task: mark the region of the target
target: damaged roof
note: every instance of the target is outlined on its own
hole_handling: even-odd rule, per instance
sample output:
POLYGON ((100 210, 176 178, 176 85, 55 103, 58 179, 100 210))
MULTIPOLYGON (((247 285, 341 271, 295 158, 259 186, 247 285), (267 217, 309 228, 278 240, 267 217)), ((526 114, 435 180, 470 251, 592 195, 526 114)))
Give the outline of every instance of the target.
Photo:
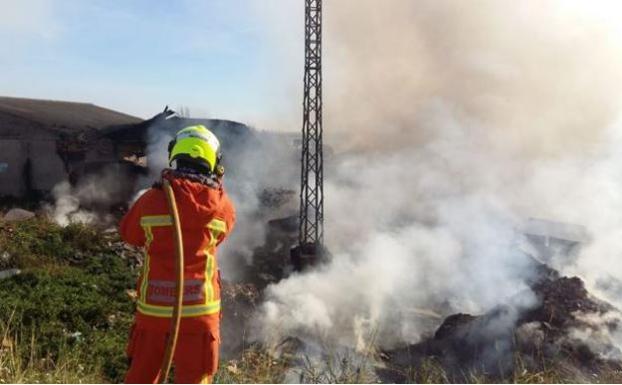
POLYGON ((0 128, 5 121, 14 124, 16 120, 27 123, 32 126, 46 129, 54 132, 68 134, 77 133, 89 130, 98 130, 105 127, 128 124, 138 124, 143 119, 87 103, 7 97, 0 97, 0 128))
POLYGON ((527 222, 523 224, 521 231, 527 235, 532 235, 553 238, 573 242, 582 243, 589 240, 589 236, 586 226, 578 225, 534 218, 529 218, 527 222))
POLYGON ((246 125, 235 121, 216 119, 200 119, 180 117, 175 115, 173 111, 168 109, 163 112, 156 115, 150 119, 134 124, 125 124, 110 126, 104 129, 100 130, 100 134, 118 142, 137 142, 145 144, 149 142, 149 134, 157 132, 168 135, 172 137, 181 129, 190 125, 202 124, 209 128, 218 137, 225 148, 238 144, 253 137, 254 131, 246 125))

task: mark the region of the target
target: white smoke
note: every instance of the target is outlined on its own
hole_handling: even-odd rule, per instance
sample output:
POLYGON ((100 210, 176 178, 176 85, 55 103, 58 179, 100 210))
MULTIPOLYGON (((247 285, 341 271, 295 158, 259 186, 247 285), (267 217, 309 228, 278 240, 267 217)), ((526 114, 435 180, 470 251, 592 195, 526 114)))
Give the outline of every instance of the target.
MULTIPOLYGON (((292 167, 292 145, 282 136, 255 131, 252 127, 249 133, 236 138, 235 133, 227 134, 226 123, 219 123, 224 125, 224 136, 232 135, 232 138, 220 136, 221 148, 223 152, 225 169, 224 186, 234 204, 236 212, 236 226, 229 239, 219 248, 219 264, 227 280, 241 278, 244 268, 252 263, 252 255, 255 248, 264 244, 266 233, 266 224, 268 220, 279 216, 279 212, 268 212, 261 206, 260 197, 265 189, 289 188, 296 177, 293 173, 297 172, 297 167, 292 167), (223 145, 225 141, 232 142, 231 147, 226 149, 223 145)), ((139 181, 139 191, 134 195, 133 202, 148 189, 154 181, 159 180, 161 171, 168 166, 168 145, 174 134, 169 126, 157 123, 149 128, 146 154, 147 158, 148 176, 139 181)), ((209 119, 203 115, 201 119, 209 119)), ((191 113, 186 111, 187 116, 191 113)))
MULTIPOLYGON (((65 180, 55 185, 51 192, 54 203, 44 203, 43 209, 52 220, 63 227, 73 223, 78 223, 94 225, 100 227, 115 226, 114 215, 110 212, 112 205, 121 203, 128 195, 133 193, 133 178, 117 166, 111 164, 102 170, 84 176, 74 185, 65 180)), ((133 201, 143 192, 134 193, 133 201)))
POLYGON ((147 161, 148 175, 140 180, 138 184, 139 188, 142 191, 150 186, 154 181, 159 180, 162 170, 169 167, 168 154, 168 146, 170 141, 174 139, 174 132, 172 132, 161 122, 157 122, 149 127, 147 135, 146 157, 147 161))
MULTIPOLYGON (((236 146, 234 154, 225 154, 225 160, 232 159, 226 167, 225 185, 232 198, 236 208, 237 218, 236 228, 231 237, 223 246, 221 252, 224 271, 232 276, 236 275, 240 263, 250 265, 253 261, 253 255, 255 248, 264 244, 267 232, 266 225, 270 219, 278 218, 283 215, 283 208, 266 208, 261 201, 262 194, 271 194, 281 189, 291 189, 297 180, 296 154, 292 145, 285 136, 252 130, 251 139, 236 146)), ((285 212, 292 213, 291 209, 285 212)))
MULTIPOLYGON (((338 164, 331 165, 332 171, 325 188, 327 200, 326 212, 330 214, 326 227, 326 241, 335 258, 331 264, 311 273, 296 275, 268 289, 263 322, 265 329, 293 335, 320 333, 347 346, 365 346, 365 338, 376 330, 384 347, 401 342, 415 342, 439 323, 438 317, 430 318, 429 314, 458 312, 482 313, 527 287, 523 280, 530 274, 525 260, 517 257, 515 228, 520 219, 498 197, 467 185, 452 183, 452 175, 443 156, 435 150, 439 143, 432 143, 430 147, 411 152, 403 151, 389 155, 379 154, 363 158, 359 156, 347 157, 338 164)), ((455 158, 456 167, 468 160, 455 158)))
POLYGON ((52 191, 52 196, 54 197, 55 201, 54 205, 49 205, 43 208, 47 211, 49 216, 58 224, 65 227, 72 223, 78 223, 89 224, 95 222, 97 218, 96 214, 80 208, 80 202, 78 197, 73 192, 70 183, 65 181, 56 185, 52 191))
MULTIPOLYGON (((621 249, 622 175, 620 107, 622 51, 622 35, 612 14, 620 16, 620 7, 614 2, 581 3, 561 1, 524 2, 500 1, 393 1, 347 0, 325 4, 326 134, 332 145, 343 153, 326 166, 326 242, 335 259, 317 271, 293 276, 267 289, 265 305, 259 315, 260 339, 276 340, 284 335, 324 336, 355 347, 370 329, 378 329, 384 347, 400 342, 415 342, 438 325, 439 319, 431 320, 425 314, 460 312, 482 313, 527 287, 523 281, 530 273, 515 255, 515 228, 530 216, 586 225, 593 237, 574 266, 555 266, 564 272, 586 278, 589 290, 598 289, 596 283, 604 278, 622 280, 622 270, 617 253, 621 249)), ((598 290, 598 294, 619 304, 619 294, 598 290)))
POLYGON ((606 359, 617 360, 622 360, 622 352, 620 348, 622 345, 622 332, 618 326, 622 315, 619 311, 610 311, 604 314, 586 313, 580 313, 576 314, 576 318, 588 325, 583 328, 572 328, 569 332, 567 338, 580 341, 588 346, 592 352, 606 359))
POLYGON ((108 211, 111 203, 128 187, 118 182, 119 175, 111 169, 106 169, 101 172, 87 176, 74 186, 67 181, 59 182, 52 190, 53 204, 45 204, 44 209, 55 222, 62 226, 66 226, 72 223, 79 223, 106 226, 114 223, 113 216, 108 211))

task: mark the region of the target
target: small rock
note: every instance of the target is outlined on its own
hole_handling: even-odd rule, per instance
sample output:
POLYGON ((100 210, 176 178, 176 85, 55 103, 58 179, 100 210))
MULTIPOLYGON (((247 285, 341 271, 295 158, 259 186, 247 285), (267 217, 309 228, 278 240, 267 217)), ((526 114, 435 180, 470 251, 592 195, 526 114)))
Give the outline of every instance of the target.
POLYGON ((21 270, 17 269, 13 268, 15 269, 11 269, 0 271, 0 280, 2 279, 9 278, 13 276, 17 275, 21 273, 21 270))
POLYGON ((16 221, 22 221, 30 219, 34 217, 35 215, 33 212, 19 208, 15 208, 10 210, 3 216, 4 221, 9 221, 7 222, 16 221))

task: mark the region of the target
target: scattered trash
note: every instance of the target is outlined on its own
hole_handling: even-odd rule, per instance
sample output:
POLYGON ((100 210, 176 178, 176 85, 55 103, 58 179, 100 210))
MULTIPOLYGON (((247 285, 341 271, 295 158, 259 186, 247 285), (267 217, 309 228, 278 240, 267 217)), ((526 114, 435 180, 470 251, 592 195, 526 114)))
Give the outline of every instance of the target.
POLYGON ((138 295, 137 296, 137 291, 133 289, 130 289, 126 290, 126 293, 129 298, 135 301, 137 299, 138 295))
POLYGON ((71 333, 68 334, 68 337, 75 339, 76 341, 80 341, 82 338, 82 333, 78 331, 71 333))

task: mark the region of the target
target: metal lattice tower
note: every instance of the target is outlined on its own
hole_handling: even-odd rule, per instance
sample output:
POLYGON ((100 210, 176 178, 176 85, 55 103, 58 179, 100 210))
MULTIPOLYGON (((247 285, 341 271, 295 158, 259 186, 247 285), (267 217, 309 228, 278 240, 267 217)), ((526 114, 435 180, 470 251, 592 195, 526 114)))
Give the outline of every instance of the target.
POLYGON ((322 30, 321 26, 322 18, 322 0, 305 0, 305 61, 304 84, 302 142, 301 190, 300 195, 301 200, 299 225, 300 229, 299 238, 300 246, 312 244, 318 246, 322 245, 323 241, 323 162, 322 139, 322 79, 321 50, 322 30))

